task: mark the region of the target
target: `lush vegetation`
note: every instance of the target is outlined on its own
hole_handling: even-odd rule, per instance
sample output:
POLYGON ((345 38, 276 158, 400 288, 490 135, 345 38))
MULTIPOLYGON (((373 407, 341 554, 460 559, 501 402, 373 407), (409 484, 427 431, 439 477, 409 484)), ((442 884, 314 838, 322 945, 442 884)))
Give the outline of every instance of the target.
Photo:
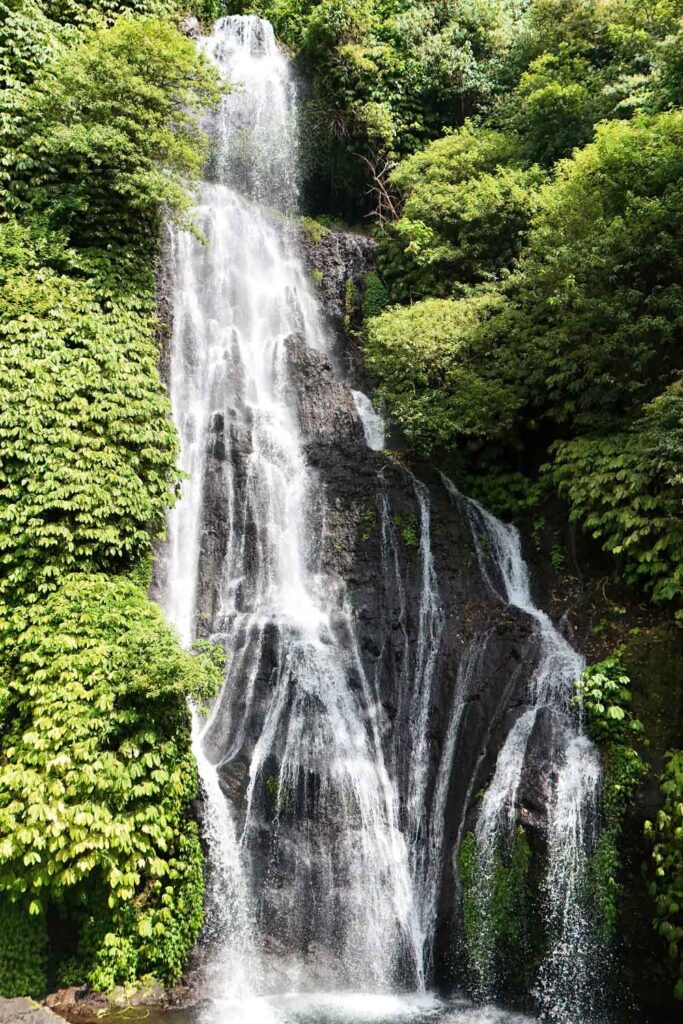
MULTIPOLYGON (((683 458, 680 338, 683 309, 681 286, 683 84, 683 4, 678 0, 613 0, 536 0, 520 5, 500 0, 414 4, 396 0, 261 0, 228 3, 225 9, 269 16, 312 83, 303 128, 317 160, 308 199, 319 211, 371 215, 378 227, 380 280, 394 306, 378 310, 369 305, 365 349, 389 413, 417 454, 436 460, 490 497, 492 478, 522 474, 526 495, 554 491, 568 504, 570 516, 610 554, 622 576, 683 615, 683 458)), ((498 511, 516 511, 519 501, 500 487, 498 511)))
POLYGON ((164 5, 10 2, 0 4, 0 563, 0 910, 4 926, 0 944, 0 994, 42 995, 49 984, 85 982, 102 989, 150 974, 167 981, 177 977, 202 925, 202 855, 190 805, 197 792, 187 697, 201 701, 213 693, 221 676, 219 660, 209 649, 187 654, 148 597, 145 565, 178 489, 177 444, 159 375, 154 269, 163 217, 188 218, 187 183, 198 175, 207 151, 198 115, 221 95, 216 74, 170 21, 164 5))
MULTIPOLYGON (((321 0, 96 0, 0 0, 0 828, 0 993, 40 993, 48 984, 86 980, 103 988, 151 973, 167 981, 177 976, 201 924, 201 853, 189 810, 197 783, 189 752, 188 695, 200 700, 216 685, 220 666, 209 650, 183 653, 146 595, 144 566, 178 488, 177 446, 159 373, 154 270, 164 218, 189 223, 188 189, 207 155, 198 112, 219 100, 217 76, 174 24, 184 14, 260 13, 270 18, 310 84, 302 109, 308 211, 372 222, 379 244, 378 264, 362 294, 346 294, 348 329, 362 328, 366 357, 389 415, 413 452, 447 469, 501 512, 518 512, 551 495, 612 559, 615 573, 670 614, 683 618, 683 393, 680 340, 683 320, 683 0, 321 0)), ((577 695, 606 763, 603 839, 593 861, 597 899, 607 930, 614 927, 618 872, 618 836, 628 802, 643 773, 626 676, 617 655, 587 669, 577 695)), ((527 843, 521 837, 495 864, 489 932, 477 934, 472 839, 464 842, 460 862, 473 962, 492 977, 503 970, 504 949, 521 941, 512 907, 528 869, 527 843)), ((652 825, 656 927, 680 961, 682 940, 681 756, 673 753, 662 780, 663 809, 652 825)), ((414 541, 414 524, 404 523, 406 544, 414 541)))
POLYGON ((457 867, 462 889, 463 930, 465 942, 465 958, 472 988, 481 999, 490 999, 512 992, 521 997, 534 979, 534 955, 531 923, 535 909, 530 876, 532 851, 523 827, 518 825, 513 835, 500 843, 500 847, 490 859, 481 856, 474 832, 467 832, 462 840, 458 854, 457 867))

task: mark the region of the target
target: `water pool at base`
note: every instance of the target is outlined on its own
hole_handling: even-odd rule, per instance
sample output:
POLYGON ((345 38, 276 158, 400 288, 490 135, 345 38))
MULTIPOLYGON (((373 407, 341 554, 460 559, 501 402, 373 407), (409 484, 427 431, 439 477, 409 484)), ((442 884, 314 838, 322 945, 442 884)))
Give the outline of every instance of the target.
POLYGON ((441 999, 429 994, 384 995, 349 992, 345 993, 326 993, 288 994, 238 1001, 210 1001, 194 1008, 146 1017, 146 1024, 160 1024, 161 1020, 169 1024, 536 1024, 535 1018, 489 1006, 475 1006, 463 999, 441 999))

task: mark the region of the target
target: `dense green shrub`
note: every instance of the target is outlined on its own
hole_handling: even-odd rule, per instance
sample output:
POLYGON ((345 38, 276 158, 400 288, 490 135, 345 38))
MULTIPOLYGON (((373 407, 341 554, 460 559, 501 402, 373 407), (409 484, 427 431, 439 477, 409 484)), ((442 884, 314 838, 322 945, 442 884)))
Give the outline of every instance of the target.
POLYGON ((654 601, 674 601, 679 617, 683 616, 683 519, 680 512, 683 499, 683 385, 678 381, 647 406, 626 433, 592 438, 580 438, 557 444, 551 473, 561 494, 568 499, 572 515, 609 551, 620 558, 626 578, 644 585, 651 591, 654 601))
POLYGON ((621 661, 622 651, 618 650, 609 657, 586 668, 576 685, 576 702, 583 712, 588 732, 600 748, 603 764, 602 805, 603 827, 589 866, 589 882, 598 926, 606 937, 611 938, 615 935, 621 890, 619 882, 620 867, 619 845, 625 816, 632 804, 635 792, 649 769, 633 745, 643 732, 643 725, 630 711, 632 698, 629 677, 621 661))
POLYGON ((386 287, 377 273, 372 271, 366 275, 363 294, 362 309, 363 316, 366 320, 372 317, 379 315, 386 307, 388 303, 388 295, 386 287))
POLYGON ((177 444, 164 388, 158 378, 152 295, 140 293, 138 309, 121 302, 109 302, 104 310, 94 284, 45 268, 26 230, 10 223, 0 227, 0 394, 0 560, 4 568, 0 591, 6 598, 39 599, 64 571, 112 567, 131 562, 150 549, 150 535, 162 529, 175 489, 177 444))
POLYGON ((373 208, 384 217, 390 210, 386 176, 395 158, 411 153, 447 126, 461 125, 468 115, 492 103, 502 62, 514 32, 516 7, 504 0, 472 0, 458 4, 384 0, 229 0, 227 8, 230 13, 257 13, 270 19, 279 35, 296 52, 299 63, 312 85, 312 95, 305 111, 306 133, 318 158, 310 161, 310 188, 325 205, 360 213, 369 203, 362 197, 370 183, 373 208))
POLYGON ((206 154, 206 140, 199 123, 199 111, 219 99, 218 76, 192 43, 167 22, 151 18, 121 18, 110 28, 85 31, 77 45, 59 47, 31 85, 20 89, 10 118, 0 122, 0 141, 4 154, 0 183, 0 202, 20 216, 40 216, 52 230, 66 231, 70 242, 78 247, 122 245, 147 238, 155 245, 163 211, 182 212, 190 208, 185 179, 197 178, 206 154))
POLYGON ((508 430, 515 407, 514 394, 489 373, 480 355, 487 322, 500 306, 500 299, 495 295, 484 294, 460 300, 426 299, 410 307, 392 307, 368 322, 366 353, 368 367, 380 377, 380 396, 389 406, 392 418, 419 452, 426 455, 460 438, 500 436, 508 430))
POLYGON ((0 563, 0 913, 8 931, 0 941, 0 993, 43 995, 48 982, 109 987, 151 974, 167 982, 177 978, 202 925, 203 859, 191 806, 197 790, 196 766, 191 755, 188 697, 201 701, 213 694, 222 676, 215 652, 204 644, 195 656, 182 651, 177 638, 145 595, 152 538, 161 532, 177 486, 177 442, 157 364, 154 268, 163 216, 186 217, 190 201, 186 186, 198 176, 207 150, 199 112, 219 99, 218 75, 169 21, 118 13, 126 4, 36 6, 29 1, 0 7, 0 76, 0 137, 0 563))
POLYGON ((42 916, 53 902, 68 902, 85 889, 93 895, 95 907, 107 908, 94 922, 98 940, 84 965, 94 986, 106 986, 152 972, 164 979, 176 978, 201 925, 201 856, 194 824, 188 821, 189 806, 197 791, 196 767, 189 750, 190 723, 186 697, 202 701, 213 695, 222 677, 218 656, 184 653, 159 610, 131 580, 78 573, 65 577, 60 587, 40 603, 24 608, 0 634, 0 665, 9 700, 0 756, 0 893, 28 904, 28 914, 42 916))
POLYGON ((521 374, 533 371, 531 400, 555 419, 581 430, 588 428, 602 433, 654 397, 671 381, 676 367, 677 342, 683 323, 683 291, 680 284, 683 260, 681 199, 683 174, 679 151, 683 140, 683 112, 674 112, 653 118, 640 117, 628 122, 611 122, 600 127, 595 142, 561 165, 554 180, 543 188, 514 291, 516 315, 509 323, 509 346, 521 374))
POLYGON ((501 133, 478 129, 469 123, 462 128, 432 143, 427 148, 402 161, 392 173, 391 181, 403 198, 402 214, 381 241, 381 266, 395 299, 417 298, 425 294, 445 295, 456 291, 459 286, 496 279, 520 252, 535 204, 535 192, 542 178, 537 168, 525 169, 516 156, 514 140, 501 133))
POLYGON ((25 996, 29 992, 35 997, 43 997, 47 992, 47 967, 48 935, 45 915, 29 915, 27 906, 21 902, 13 902, 5 895, 0 892, 0 919, 2 926, 0 933, 0 995, 8 998, 25 996))

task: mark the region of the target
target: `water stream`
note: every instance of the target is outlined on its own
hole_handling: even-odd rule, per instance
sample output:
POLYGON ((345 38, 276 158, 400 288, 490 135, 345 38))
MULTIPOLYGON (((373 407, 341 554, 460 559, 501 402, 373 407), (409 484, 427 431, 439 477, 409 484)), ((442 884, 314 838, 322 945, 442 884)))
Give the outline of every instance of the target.
MULTIPOLYGON (((431 499, 427 486, 411 476, 418 585, 416 608, 409 608, 395 522, 386 493, 378 497, 384 582, 398 598, 401 663, 396 721, 405 725, 402 750, 387 743, 389 725, 375 679, 366 674, 344 579, 323 568, 315 552, 326 500, 308 462, 291 365, 297 344, 332 356, 315 295, 294 243, 291 218, 298 204, 297 89, 290 67, 267 23, 254 16, 221 18, 201 46, 234 86, 210 124, 214 156, 196 202, 196 220, 206 244, 186 232, 173 233, 174 307, 169 384, 185 479, 181 500, 171 513, 163 574, 163 608, 187 645, 198 635, 209 635, 225 647, 229 660, 224 684, 207 721, 194 720, 193 744, 202 783, 208 864, 203 993, 212 1000, 203 1017, 207 1021, 436 1021, 481 1024, 523 1019, 488 1006, 475 1008, 463 1000, 442 1002, 427 994, 445 848, 445 814, 451 775, 456 770, 463 712, 481 673, 490 633, 475 638, 461 656, 443 742, 433 763, 432 723, 436 670, 447 622, 433 552, 431 499)), ((476 833, 484 879, 502 833, 514 825, 515 800, 528 742, 541 708, 552 707, 565 736, 548 817, 550 859, 546 887, 557 938, 539 985, 541 1005, 550 1005, 556 987, 572 985, 573 977, 560 977, 566 957, 581 954, 574 890, 580 886, 599 781, 598 758, 573 721, 568 698, 583 661, 533 602, 517 534, 446 485, 472 521, 482 574, 500 600, 528 614, 537 655, 529 683, 529 705, 509 733, 482 804, 476 833)), ((384 426, 365 394, 352 393, 369 449, 383 448, 384 426)), ((572 1010, 556 1019, 579 1024, 572 1010)))

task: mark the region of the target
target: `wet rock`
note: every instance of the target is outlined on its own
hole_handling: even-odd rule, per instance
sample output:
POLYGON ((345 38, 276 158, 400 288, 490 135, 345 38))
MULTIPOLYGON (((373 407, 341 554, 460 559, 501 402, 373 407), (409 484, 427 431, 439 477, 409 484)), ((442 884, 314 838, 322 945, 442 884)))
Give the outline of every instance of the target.
POLYGON ((321 445, 339 445, 348 444, 365 447, 363 430, 349 386, 336 380, 331 365, 324 355, 308 347, 300 335, 292 335, 285 343, 288 355, 288 367, 291 383, 292 403, 297 410, 300 429, 309 450, 314 449, 321 445))
POLYGON ((20 997, 7 999, 0 997, 0 1024, 61 1024, 60 1018, 50 1009, 27 997, 20 997))
POLYGON ((199 39, 201 35, 201 26, 197 17, 193 16, 188 16, 181 19, 178 24, 179 31, 190 38, 199 39))
POLYGON ((315 225, 313 230, 304 226, 297 232, 297 243, 305 264, 316 281, 316 288, 328 326, 338 339, 338 351, 343 369, 357 386, 362 387, 367 378, 360 346, 345 329, 345 318, 356 316, 364 293, 367 274, 376 266, 377 243, 367 236, 354 232, 328 229, 315 225))
POLYGON ((542 836, 546 825, 547 811, 551 804, 558 773, 558 767, 561 763, 564 746, 562 740, 564 726, 559 720, 554 709, 547 707, 540 710, 536 718, 527 746, 525 761, 517 797, 518 807, 518 818, 521 824, 542 836))

